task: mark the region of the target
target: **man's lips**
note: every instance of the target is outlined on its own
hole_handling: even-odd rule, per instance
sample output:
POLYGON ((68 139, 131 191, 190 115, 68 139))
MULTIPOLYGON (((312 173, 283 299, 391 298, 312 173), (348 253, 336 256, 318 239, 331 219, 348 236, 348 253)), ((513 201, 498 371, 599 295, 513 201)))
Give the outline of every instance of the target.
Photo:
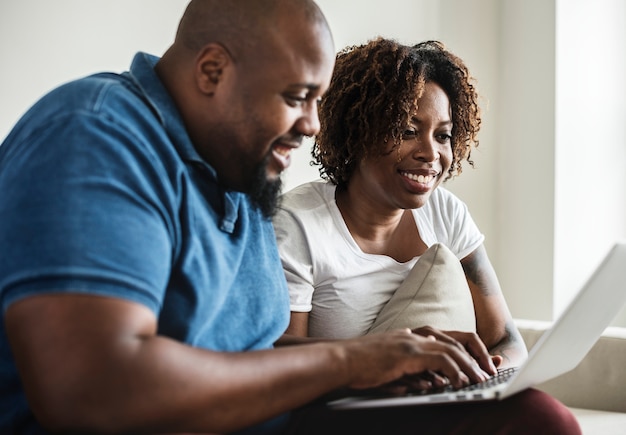
POLYGON ((299 147, 300 143, 293 144, 277 143, 272 146, 272 154, 275 161, 278 167, 278 172, 282 172, 284 170, 290 165, 291 161, 291 153, 293 149, 299 147))

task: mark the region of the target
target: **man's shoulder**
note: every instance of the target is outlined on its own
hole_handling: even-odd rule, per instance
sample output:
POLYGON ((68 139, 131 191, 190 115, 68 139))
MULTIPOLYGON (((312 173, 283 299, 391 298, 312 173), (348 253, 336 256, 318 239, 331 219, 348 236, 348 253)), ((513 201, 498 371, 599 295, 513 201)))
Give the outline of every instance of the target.
MULTIPOLYGON (((118 113, 120 108, 126 106, 131 106, 130 100, 138 98, 136 92, 132 90, 132 86, 121 75, 113 73, 99 73, 62 84, 49 92, 38 100, 17 123, 14 130, 17 135, 23 126, 27 127, 25 133, 32 132, 42 128, 47 130, 57 125, 67 125, 70 121, 85 123, 90 119, 103 121, 107 117, 106 113, 112 114, 118 113)), ((128 119, 127 113, 118 117, 121 119, 128 119)))
POLYGON ((101 71, 62 84, 51 91, 40 100, 36 106, 52 107, 60 113, 66 113, 71 112, 75 114, 82 113, 86 115, 97 113, 98 115, 107 114, 123 119, 137 110, 146 109, 150 110, 149 97, 146 93, 152 82, 158 80, 154 74, 153 67, 159 58, 140 52, 134 56, 130 69, 123 72, 101 71))

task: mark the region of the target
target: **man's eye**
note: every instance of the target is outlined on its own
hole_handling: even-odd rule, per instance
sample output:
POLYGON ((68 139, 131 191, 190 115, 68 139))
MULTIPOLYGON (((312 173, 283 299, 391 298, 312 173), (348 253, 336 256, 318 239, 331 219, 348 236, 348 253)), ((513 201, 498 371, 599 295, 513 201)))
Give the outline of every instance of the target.
POLYGON ((306 96, 294 95, 287 95, 285 98, 288 104, 294 107, 298 106, 302 104, 307 100, 306 96))

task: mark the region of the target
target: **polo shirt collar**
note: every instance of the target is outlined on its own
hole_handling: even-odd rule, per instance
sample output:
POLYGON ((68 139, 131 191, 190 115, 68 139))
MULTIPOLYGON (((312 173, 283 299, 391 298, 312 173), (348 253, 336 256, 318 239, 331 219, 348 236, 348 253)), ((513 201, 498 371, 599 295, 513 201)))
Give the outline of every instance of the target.
MULTIPOLYGON (((194 165, 202 167, 207 175, 217 183, 217 173, 212 166, 203 160, 191 142, 177 108, 172 99, 154 70, 155 65, 160 58, 146 53, 140 52, 135 55, 130 67, 129 76, 140 89, 143 95, 148 101, 159 118, 162 124, 170 136, 175 147, 183 160, 194 165)), ((221 230, 230 233, 234 231, 238 216, 238 212, 243 193, 232 191, 224 191, 223 206, 223 215, 219 225, 221 230)))

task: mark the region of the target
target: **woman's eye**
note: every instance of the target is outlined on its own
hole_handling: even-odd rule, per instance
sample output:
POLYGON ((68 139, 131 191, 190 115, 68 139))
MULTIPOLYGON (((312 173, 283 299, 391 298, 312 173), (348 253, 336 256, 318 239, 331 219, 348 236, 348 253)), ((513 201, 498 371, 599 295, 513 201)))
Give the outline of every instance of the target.
POLYGON ((413 129, 406 129, 405 131, 404 129, 403 135, 402 133, 404 139, 407 139, 415 137, 417 135, 417 131, 413 129))
POLYGON ((446 142, 450 142, 452 138, 453 137, 449 134, 445 133, 443 134, 439 134, 438 136, 438 140, 443 143, 446 142))

